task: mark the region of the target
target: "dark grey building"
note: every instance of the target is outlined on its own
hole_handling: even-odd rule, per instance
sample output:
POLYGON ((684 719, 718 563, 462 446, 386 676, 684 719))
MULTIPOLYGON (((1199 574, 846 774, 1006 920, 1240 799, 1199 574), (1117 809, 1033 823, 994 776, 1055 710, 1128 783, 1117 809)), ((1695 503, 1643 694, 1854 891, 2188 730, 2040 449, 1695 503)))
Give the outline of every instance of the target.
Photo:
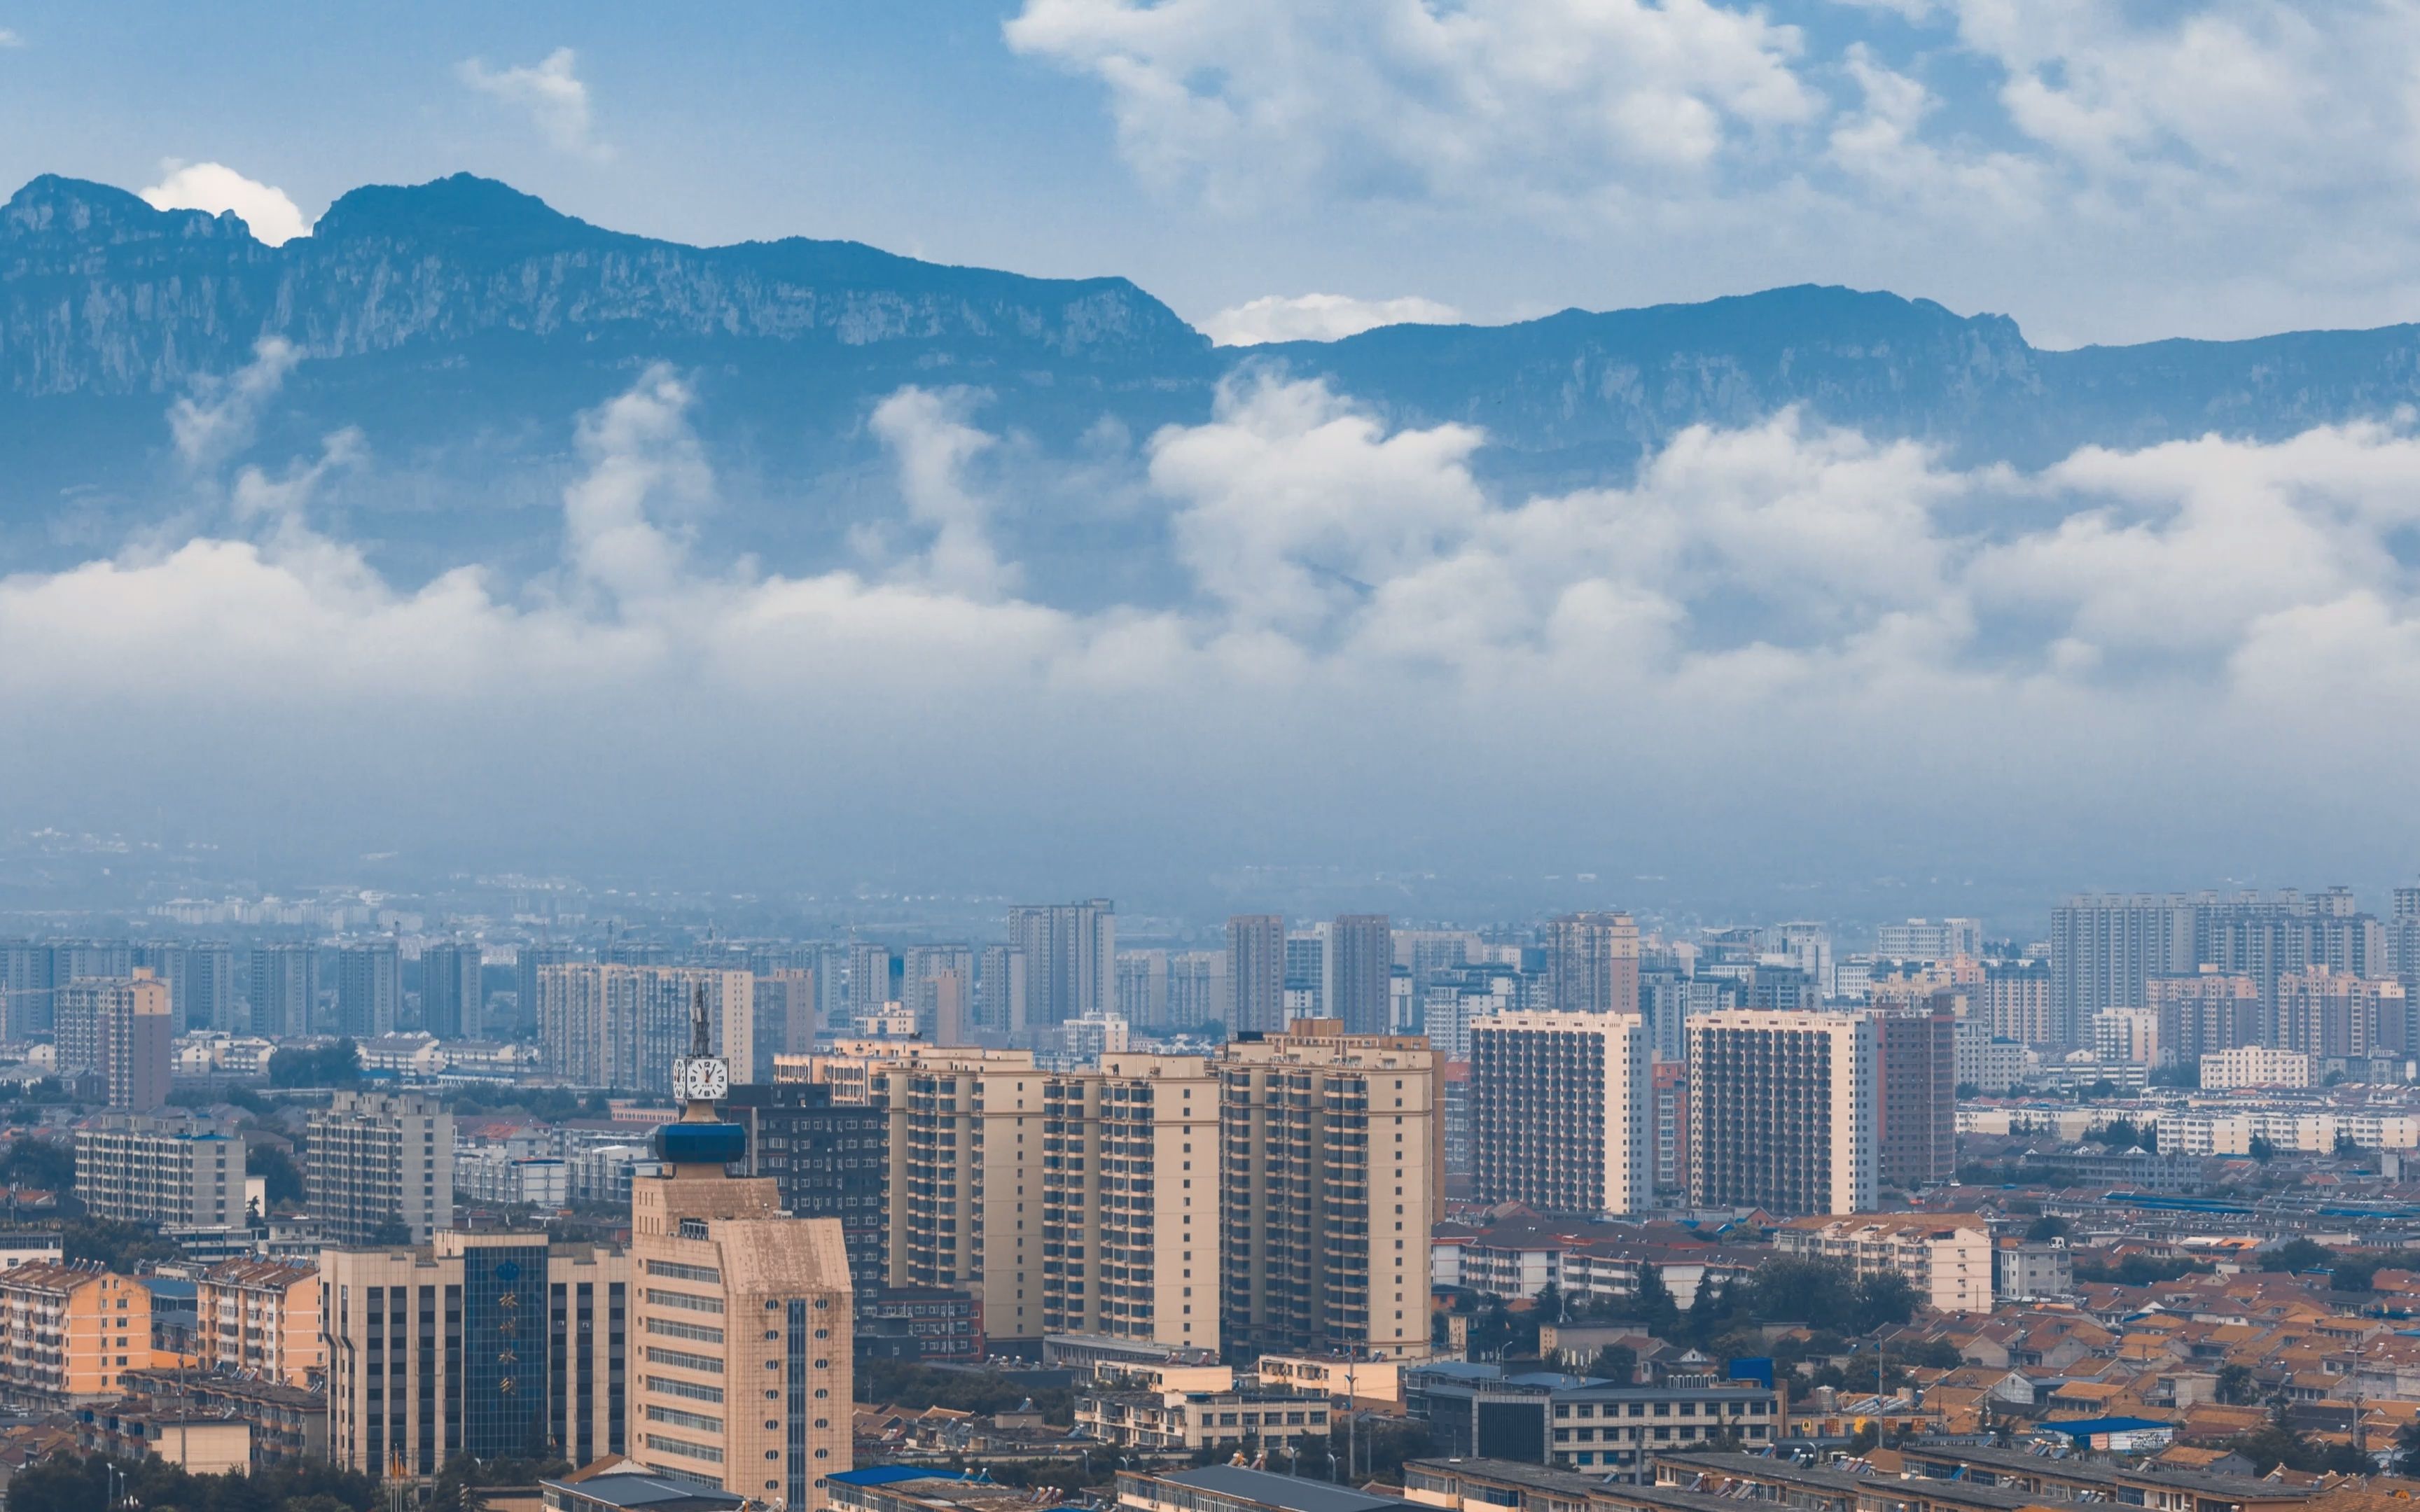
POLYGON ((887 1169, 887 1116, 882 1110, 861 1104, 834 1103, 828 1084, 786 1083, 734 1084, 722 1111, 723 1118, 747 1129, 747 1154, 739 1174, 775 1179, 784 1211, 799 1217, 831 1217, 841 1220, 852 1276, 861 1288, 883 1286, 887 1271, 887 1225, 883 1195, 887 1169))
POLYGON ((450 943, 426 947, 420 960, 420 1005, 422 1028, 441 1039, 480 1039, 486 1037, 481 949, 474 943, 450 943))
POLYGON ((1650 1386, 1621 1385, 1601 1379, 1542 1371, 1508 1375, 1497 1365, 1443 1361, 1404 1372, 1406 1411, 1429 1424, 1432 1454, 1444 1458, 1484 1458, 1581 1470, 1619 1482, 1652 1482, 1652 1457, 1656 1453, 1735 1443, 1752 1454, 1783 1436, 1782 1405, 1776 1390, 1753 1381, 1719 1381, 1711 1377, 1650 1386))

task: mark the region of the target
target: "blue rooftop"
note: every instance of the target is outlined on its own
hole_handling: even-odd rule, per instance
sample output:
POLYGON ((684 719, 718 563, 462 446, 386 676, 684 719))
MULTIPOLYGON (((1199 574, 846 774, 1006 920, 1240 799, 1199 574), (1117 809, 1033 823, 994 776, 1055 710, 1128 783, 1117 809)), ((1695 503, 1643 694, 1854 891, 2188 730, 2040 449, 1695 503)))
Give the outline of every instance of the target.
POLYGON ((900 1464, 888 1464, 832 1473, 824 1477, 828 1482, 858 1486, 878 1486, 917 1479, 970 1480, 975 1478, 970 1473, 940 1467, 900 1464))

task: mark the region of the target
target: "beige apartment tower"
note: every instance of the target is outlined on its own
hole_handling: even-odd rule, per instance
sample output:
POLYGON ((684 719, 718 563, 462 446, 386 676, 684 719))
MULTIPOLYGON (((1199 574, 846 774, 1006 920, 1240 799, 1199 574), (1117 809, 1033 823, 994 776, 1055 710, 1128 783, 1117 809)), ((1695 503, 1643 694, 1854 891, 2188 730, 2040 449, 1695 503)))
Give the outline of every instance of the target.
POLYGON ((1219 1091, 1204 1057, 1109 1055, 1094 1069, 1054 1074, 1043 1083, 1041 1142, 1043 1326, 1048 1334, 1094 1335, 1184 1349, 1219 1348, 1219 1091))
POLYGON ((1548 926, 1547 959, 1553 1009, 1559 1012, 1638 1012, 1640 940, 1633 916, 1616 912, 1583 912, 1559 918, 1548 926))
POLYGON ((1298 1020, 1281 1034, 1240 1040, 1221 1047, 1212 1063, 1221 1086, 1223 1337, 1238 1352, 1368 1353, 1386 1358, 1424 1358, 1429 1349, 1429 1236, 1441 1206, 1442 1152, 1436 1057, 1424 1038, 1347 1034, 1335 1019, 1298 1020))
POLYGON ((1519 1201, 1547 1212, 1592 1216, 1637 1212, 1653 1205, 1649 1129, 1651 1048, 1642 1018, 1635 1013, 1511 1012, 1481 1017, 1470 1025, 1470 1077, 1473 1195, 1481 1203, 1519 1201))

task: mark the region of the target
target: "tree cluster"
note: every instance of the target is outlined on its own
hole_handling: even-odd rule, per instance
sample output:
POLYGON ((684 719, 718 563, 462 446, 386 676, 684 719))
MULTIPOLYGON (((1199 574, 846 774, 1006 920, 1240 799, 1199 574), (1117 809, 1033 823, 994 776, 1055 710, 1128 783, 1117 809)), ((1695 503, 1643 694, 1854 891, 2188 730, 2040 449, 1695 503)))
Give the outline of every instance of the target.
MULTIPOLYGON (((147 1512, 371 1512, 380 1502, 377 1483, 370 1476, 320 1462, 264 1468, 252 1473, 197 1476, 157 1458, 114 1462, 126 1478, 122 1491, 147 1512)), ((66 1453, 39 1460, 18 1472, 7 1489, 9 1512, 84 1512, 111 1504, 110 1460, 104 1457, 66 1453)))
POLYGON ((359 1085, 363 1075, 358 1046, 351 1039, 342 1039, 327 1046, 281 1048, 271 1053, 269 1065, 269 1082, 271 1088, 351 1088, 359 1085))

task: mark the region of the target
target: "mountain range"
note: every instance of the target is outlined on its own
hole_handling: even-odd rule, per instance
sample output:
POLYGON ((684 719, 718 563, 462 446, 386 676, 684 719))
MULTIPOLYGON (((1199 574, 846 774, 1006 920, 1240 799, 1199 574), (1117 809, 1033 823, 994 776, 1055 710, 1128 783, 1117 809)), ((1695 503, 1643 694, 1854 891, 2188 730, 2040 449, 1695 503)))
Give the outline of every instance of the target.
MULTIPOLYGON (((2420 326, 2055 351, 2030 347, 2013 320, 1884 293, 1803 285, 1686 305, 1557 315, 1505 326, 1394 326, 1335 341, 1221 349, 1127 279, 1058 280, 921 262, 852 242, 796 239, 705 249, 603 230, 492 180, 460 175, 414 187, 363 187, 335 201, 308 237, 268 247, 234 215, 157 209, 122 190, 57 177, 35 178, 0 208, 0 548, 10 570, 105 551, 190 501, 165 419, 171 402, 241 368, 264 335, 289 340, 303 357, 262 416, 246 457, 274 471, 340 426, 358 426, 374 463, 333 487, 325 506, 407 571, 471 560, 541 562, 552 549, 560 486, 576 470, 575 418, 662 361, 692 379, 696 423, 724 496, 707 535, 790 568, 833 560, 854 527, 895 512, 890 475, 867 419, 881 398, 908 383, 980 390, 975 421, 1034 458, 1069 456, 1208 417, 1219 380, 1250 363, 1322 377, 1398 425, 1463 421, 1486 428, 1481 469, 1510 488, 1619 480, 1649 451, 1691 424, 1750 424, 1787 405, 1876 436, 1921 438, 1958 460, 2040 465, 2087 442, 2133 446, 2211 431, 2271 440, 2319 424, 2390 413, 2420 397, 2420 326)), ((1158 530, 1145 511, 1044 496, 1005 523, 1022 555, 1102 594, 1151 589, 1114 559, 1158 530)))

